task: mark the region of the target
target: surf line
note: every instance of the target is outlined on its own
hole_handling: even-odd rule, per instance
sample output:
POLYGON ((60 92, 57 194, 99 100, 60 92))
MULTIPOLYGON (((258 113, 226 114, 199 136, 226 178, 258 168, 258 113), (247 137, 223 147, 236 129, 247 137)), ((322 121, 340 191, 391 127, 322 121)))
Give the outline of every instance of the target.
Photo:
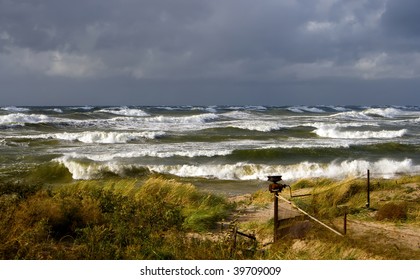
POLYGON ((310 218, 328 229, 338 235, 343 237, 344 235, 337 231, 327 225, 309 214, 305 211, 300 208, 295 204, 291 201, 290 201, 283 197, 279 195, 274 195, 278 198, 279 198, 288 203, 293 207, 295 208, 302 213, 310 218))

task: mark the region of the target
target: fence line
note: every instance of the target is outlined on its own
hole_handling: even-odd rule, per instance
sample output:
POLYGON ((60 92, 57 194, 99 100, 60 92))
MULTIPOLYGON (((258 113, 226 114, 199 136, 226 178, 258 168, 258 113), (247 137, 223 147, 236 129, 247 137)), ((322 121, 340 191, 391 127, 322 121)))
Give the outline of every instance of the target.
POLYGON ((294 207, 299 211, 310 218, 328 229, 336 234, 340 236, 342 236, 344 235, 335 230, 319 220, 314 217, 298 207, 297 205, 290 201, 286 199, 279 195, 276 195, 277 198, 279 198, 288 203, 294 207))

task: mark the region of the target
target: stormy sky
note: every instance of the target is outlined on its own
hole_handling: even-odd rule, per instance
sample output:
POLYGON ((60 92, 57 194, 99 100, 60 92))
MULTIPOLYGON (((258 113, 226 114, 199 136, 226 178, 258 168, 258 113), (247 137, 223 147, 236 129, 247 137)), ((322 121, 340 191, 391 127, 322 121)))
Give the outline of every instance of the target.
POLYGON ((0 105, 198 105, 219 104, 253 105, 330 104, 379 105, 420 105, 420 0, 138 0, 0 0, 0 105))

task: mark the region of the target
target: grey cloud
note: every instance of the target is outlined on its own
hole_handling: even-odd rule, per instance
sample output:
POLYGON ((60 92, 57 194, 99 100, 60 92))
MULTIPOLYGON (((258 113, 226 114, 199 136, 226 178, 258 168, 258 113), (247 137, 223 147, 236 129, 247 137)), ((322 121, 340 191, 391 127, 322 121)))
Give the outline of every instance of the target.
MULTIPOLYGON (((8 81, 8 89, 12 91, 14 81, 24 78, 35 83, 38 88, 42 80, 55 85, 77 83, 78 88, 84 87, 98 90, 105 81, 112 81, 117 85, 133 86, 128 92, 135 92, 137 87, 153 92, 175 88, 158 85, 169 83, 187 91, 202 92, 211 92, 209 83, 219 83, 218 91, 239 95, 238 88, 244 91, 245 84, 255 89, 257 85, 268 92, 282 91, 280 84, 292 82, 294 89, 301 89, 303 93, 311 90, 307 83, 317 84, 348 80, 359 82, 392 79, 420 79, 419 32, 420 28, 419 4, 414 0, 363 0, 359 1, 329 0, 269 0, 265 1, 243 0, 119 0, 0 0, 0 74, 2 79, 8 81)), ((288 87, 289 92, 299 92, 288 87)), ((111 90, 108 85, 103 91, 111 90)))

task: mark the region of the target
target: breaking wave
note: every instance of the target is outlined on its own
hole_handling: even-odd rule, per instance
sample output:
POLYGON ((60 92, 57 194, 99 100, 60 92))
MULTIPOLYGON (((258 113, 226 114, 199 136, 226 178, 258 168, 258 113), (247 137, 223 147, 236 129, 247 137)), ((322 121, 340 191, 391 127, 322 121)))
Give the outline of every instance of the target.
POLYGON ((3 115, 5 116, 0 116, 0 124, 3 125, 18 124, 23 125, 27 123, 43 123, 55 121, 56 119, 45 115, 39 114, 30 114, 30 115, 19 113, 13 113, 15 114, 3 115))
POLYGON ((353 111, 345 111, 347 112, 342 112, 335 114, 332 115, 331 117, 332 117, 343 120, 359 120, 357 121, 364 120, 373 120, 373 117, 370 116, 363 112, 353 111))
POLYGON ((21 107, 10 106, 8 107, 3 107, 0 109, 6 111, 11 112, 26 112, 31 110, 29 108, 21 107))
POLYGON ((194 177, 209 178, 225 180, 265 180, 268 174, 281 174, 284 180, 292 180, 304 178, 312 178, 323 177, 340 179, 348 177, 357 177, 365 175, 368 168, 371 172, 372 176, 387 178, 391 178, 401 174, 407 173, 420 172, 420 165, 414 165, 411 159, 407 159, 400 161, 385 159, 373 162, 362 160, 343 161, 339 162, 334 161, 327 164, 316 163, 312 162, 303 162, 291 165, 277 165, 251 164, 242 162, 234 164, 185 165, 155 165, 137 166, 132 164, 128 165, 120 164, 116 162, 110 162, 100 163, 71 158, 68 155, 54 160, 66 167, 72 175, 73 179, 91 179, 101 177, 105 173, 113 173, 117 175, 122 176, 127 170, 135 168, 139 169, 144 168, 152 172, 175 175, 182 177, 194 177))
POLYGON ((317 113, 324 113, 325 111, 321 109, 316 107, 300 106, 293 106, 295 107, 290 107, 286 109, 288 110, 295 113, 302 113, 306 112, 317 113))
POLYGON ((139 109, 133 109, 126 107, 119 107, 121 108, 116 108, 102 109, 98 111, 112 114, 125 116, 142 117, 149 116, 149 114, 139 109))
POLYGON ((407 133, 407 129, 395 130, 367 131, 343 131, 339 130, 336 126, 325 126, 317 128, 314 132, 319 136, 326 138, 354 139, 387 139, 403 137, 407 133))
POLYGON ((17 137, 12 138, 31 139, 53 139, 69 141, 78 141, 84 143, 92 143, 109 144, 126 143, 137 140, 142 139, 155 139, 163 136, 166 134, 163 132, 114 132, 94 131, 89 132, 71 133, 60 133, 48 134, 32 135, 17 137))

